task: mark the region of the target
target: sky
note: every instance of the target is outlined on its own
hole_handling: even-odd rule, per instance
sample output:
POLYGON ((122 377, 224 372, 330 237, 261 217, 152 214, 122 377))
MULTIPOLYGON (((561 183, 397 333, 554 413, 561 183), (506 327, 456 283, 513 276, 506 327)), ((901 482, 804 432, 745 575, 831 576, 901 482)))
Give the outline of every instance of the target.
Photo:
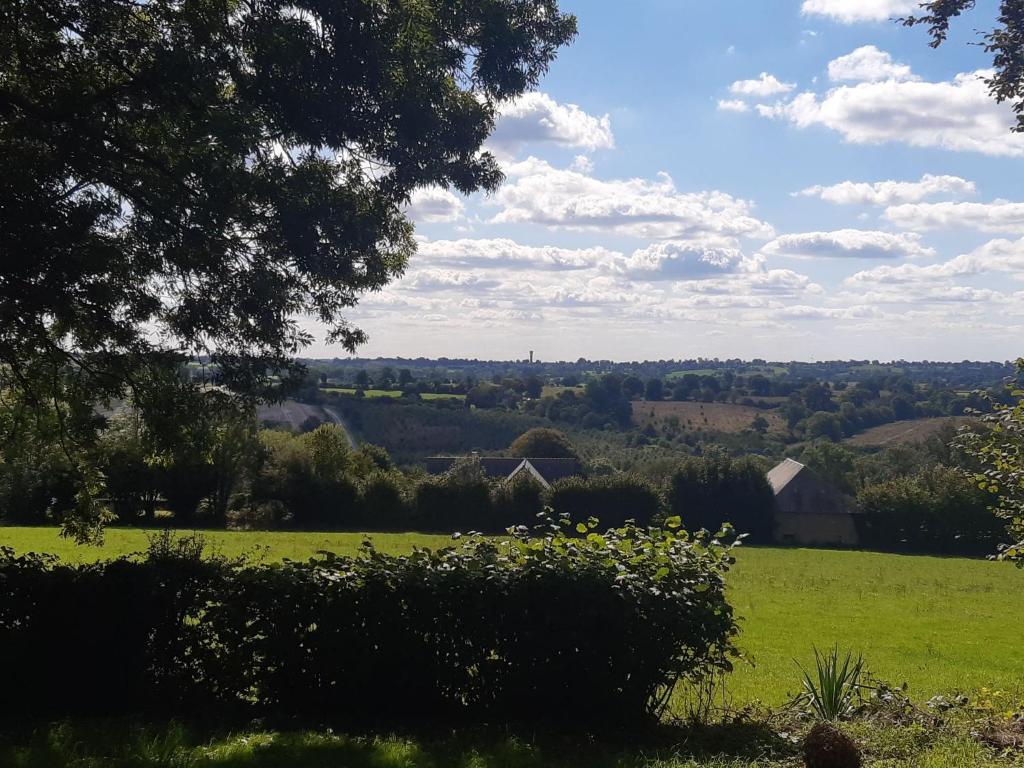
MULTIPOLYGON (((499 158, 507 180, 495 194, 465 197, 444 189, 420 190, 409 205, 419 246, 403 278, 379 293, 367 295, 348 317, 371 336, 359 356, 523 359, 533 350, 541 360, 610 359, 619 361, 688 358, 1005 360, 1024 353, 1024 134, 1011 134, 1012 110, 991 100, 982 78, 992 61, 977 44, 976 30, 992 27, 997 3, 984 0, 955 26, 946 45, 933 50, 923 29, 907 29, 890 20, 915 9, 917 0, 563 0, 561 8, 578 16, 579 36, 559 56, 536 90, 505 106, 487 148, 499 158)), ((345 357, 343 349, 318 342, 306 352, 312 357, 345 357)))

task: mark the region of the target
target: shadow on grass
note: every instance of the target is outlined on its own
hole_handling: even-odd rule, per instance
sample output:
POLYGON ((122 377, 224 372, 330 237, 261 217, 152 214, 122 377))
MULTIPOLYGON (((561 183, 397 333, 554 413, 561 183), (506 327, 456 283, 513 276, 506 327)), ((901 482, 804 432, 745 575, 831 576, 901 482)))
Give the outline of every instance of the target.
POLYGON ((179 725, 145 726, 129 721, 65 722, 0 739, 0 765, 16 768, 255 768, 525 768, 637 768, 719 760, 769 760, 793 755, 792 745, 763 725, 747 722, 693 729, 667 725, 637 733, 608 734, 599 737, 510 734, 478 730, 466 732, 348 736, 322 731, 275 732, 259 731, 229 734, 202 734, 179 725))

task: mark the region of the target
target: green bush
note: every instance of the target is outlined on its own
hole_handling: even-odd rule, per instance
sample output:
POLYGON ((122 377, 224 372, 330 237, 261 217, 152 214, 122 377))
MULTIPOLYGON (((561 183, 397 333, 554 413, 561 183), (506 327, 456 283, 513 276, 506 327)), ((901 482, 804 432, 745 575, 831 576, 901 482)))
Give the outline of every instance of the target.
POLYGON ((966 475, 956 469, 935 466, 908 477, 899 477, 867 487, 858 494, 858 502, 863 513, 859 518, 861 539, 869 547, 886 550, 942 554, 981 555, 993 553, 1004 534, 1004 522, 988 508, 994 500, 991 494, 976 487, 966 475))
POLYGON ((613 527, 620 526, 627 520, 633 520, 642 525, 647 525, 661 518, 664 514, 663 499, 657 488, 644 478, 631 472, 612 475, 587 478, 577 477, 566 478, 553 483, 549 493, 549 504, 557 515, 568 515, 577 519, 594 517, 613 527))
POLYGON ((360 521, 369 531, 390 531, 407 530, 412 527, 411 510, 406 498, 404 478, 399 472, 378 470, 368 475, 362 482, 360 488, 361 505, 362 511, 360 521))
POLYGON ((419 530, 446 531, 465 530, 494 532, 502 530, 503 525, 495 520, 491 500, 491 485, 478 459, 459 460, 445 475, 425 478, 416 487, 414 500, 415 510, 415 522, 419 530))
POLYGON ((494 484, 491 496, 493 519, 504 528, 516 525, 532 525, 544 508, 544 490, 538 482, 526 472, 521 472, 510 481, 504 480, 494 484))
POLYGON ((522 526, 509 543, 468 536, 451 548, 390 558, 368 547, 361 556, 261 565, 201 559, 195 546, 163 542, 144 560, 70 567, 0 548, 0 578, 6 594, 0 605, 0 673, 7 689, 19 693, 0 700, 0 717, 56 718, 74 714, 157 713, 223 725, 263 718, 272 723, 411 726, 475 722, 586 729, 633 723, 657 716, 678 680, 694 681, 729 669, 736 627, 723 582, 732 559, 729 549, 684 533, 631 526, 582 537, 563 520, 532 531, 522 526))
POLYGON ((774 495, 762 468, 755 460, 748 458, 734 459, 721 450, 708 450, 704 455, 683 460, 668 481, 668 504, 671 514, 681 517, 688 530, 695 531, 703 529, 716 533, 727 522, 732 524, 739 533, 748 534, 753 543, 766 543, 772 540, 774 524, 774 495))

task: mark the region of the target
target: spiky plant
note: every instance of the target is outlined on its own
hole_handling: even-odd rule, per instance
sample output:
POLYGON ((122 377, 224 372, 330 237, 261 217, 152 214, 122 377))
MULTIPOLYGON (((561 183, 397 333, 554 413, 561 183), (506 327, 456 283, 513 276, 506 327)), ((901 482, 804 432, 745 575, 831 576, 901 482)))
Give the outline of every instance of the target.
POLYGON ((838 646, 823 654, 814 648, 816 672, 814 676, 798 664, 802 673, 804 693, 797 697, 797 702, 807 707, 819 718, 826 721, 836 721, 848 715, 853 710, 855 700, 860 700, 861 692, 870 687, 861 682, 864 664, 863 656, 859 655, 855 658, 849 650, 841 661, 838 646))

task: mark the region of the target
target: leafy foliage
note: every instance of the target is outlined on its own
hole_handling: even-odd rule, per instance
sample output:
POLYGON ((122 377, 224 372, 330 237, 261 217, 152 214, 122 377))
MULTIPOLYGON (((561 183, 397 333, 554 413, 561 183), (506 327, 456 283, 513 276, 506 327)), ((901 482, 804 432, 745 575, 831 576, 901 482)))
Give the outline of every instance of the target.
MULTIPOLYGON (((993 55, 993 75, 986 80, 993 98, 998 102, 1011 101, 1018 120, 1015 131, 1024 133, 1024 4, 1019 0, 1001 0, 996 27, 982 36, 984 50, 993 55)), ((977 0, 930 0, 921 4, 922 14, 901 20, 906 26, 927 25, 931 39, 931 46, 937 48, 946 40, 951 21, 975 7, 977 0)))
POLYGON ((509 447, 507 452, 509 456, 516 457, 543 458, 579 458, 578 453, 564 433, 550 428, 533 428, 519 436, 509 447))
POLYGON ((669 529, 648 529, 630 525, 598 535, 594 521, 587 536, 579 538, 565 519, 532 530, 522 527, 505 543, 472 537, 437 552, 420 549, 405 557, 388 557, 367 546, 356 559, 327 555, 302 563, 258 565, 203 558, 194 542, 158 541, 146 559, 70 568, 36 556, 19 557, 0 549, 0 574, 7 596, 0 607, 0 664, 5 680, 24 694, 3 699, 3 716, 59 717, 87 708, 90 715, 141 711, 200 718, 210 724, 255 716, 296 724, 404 724, 486 722, 591 728, 657 716, 677 682, 729 669, 736 624, 724 593, 724 576, 733 560, 728 547, 669 529), (88 616, 90 630, 79 643, 64 643, 88 616), (48 663, 59 653, 63 664, 48 663))
POLYGON ((992 428, 983 432, 967 430, 962 431, 958 439, 959 447, 979 465, 978 471, 972 473, 979 488, 991 494, 994 512, 1006 521, 1010 542, 1002 547, 1001 556, 1024 567, 1024 387, 1020 386, 1024 374, 1024 359, 1017 359, 1017 376, 1007 388, 1010 402, 1000 402, 990 397, 991 412, 981 417, 992 428))
POLYGON ((773 536, 775 499, 763 469, 756 460, 749 458, 734 459, 721 450, 707 450, 704 455, 683 460, 668 480, 668 506, 670 514, 680 517, 689 530, 717 530, 728 521, 740 532, 749 535, 753 542, 770 542, 773 536))
POLYGON ((571 477, 558 480, 552 485, 549 496, 549 504, 557 514, 570 516, 578 519, 592 517, 605 521, 615 527, 630 519, 643 526, 660 521, 664 516, 664 504, 659 488, 641 476, 630 473, 585 478, 571 477))
POLYGON ((980 489, 958 469, 936 466, 909 476, 898 477, 866 487, 857 495, 858 503, 863 514, 859 519, 859 532, 864 545, 877 549, 954 555, 983 555, 994 552, 1003 532, 1003 523, 989 508, 993 500, 991 495, 980 489))
MULTIPOLYGON (((481 150, 502 103, 530 89, 575 32, 575 18, 561 13, 554 0, 483 0, 472 3, 280 0, 234 3, 221 0, 44 0, 3 4, 0 20, 0 151, 5 163, 0 244, 0 390, 15 390, 34 406, 53 402, 67 437, 87 441, 95 430, 94 405, 128 397, 150 421, 186 426, 203 381, 179 373, 189 357, 209 363, 216 383, 249 398, 278 395, 302 373, 294 355, 312 339, 296 318, 311 315, 329 327, 329 339, 352 350, 367 337, 343 317, 365 292, 378 290, 402 272, 416 245, 404 208, 417 188, 440 186, 466 192, 495 189, 502 177, 494 156, 481 150)), ((91 479, 84 479, 78 502, 88 507, 91 479)), ((84 478, 90 467, 71 467, 84 478)))

